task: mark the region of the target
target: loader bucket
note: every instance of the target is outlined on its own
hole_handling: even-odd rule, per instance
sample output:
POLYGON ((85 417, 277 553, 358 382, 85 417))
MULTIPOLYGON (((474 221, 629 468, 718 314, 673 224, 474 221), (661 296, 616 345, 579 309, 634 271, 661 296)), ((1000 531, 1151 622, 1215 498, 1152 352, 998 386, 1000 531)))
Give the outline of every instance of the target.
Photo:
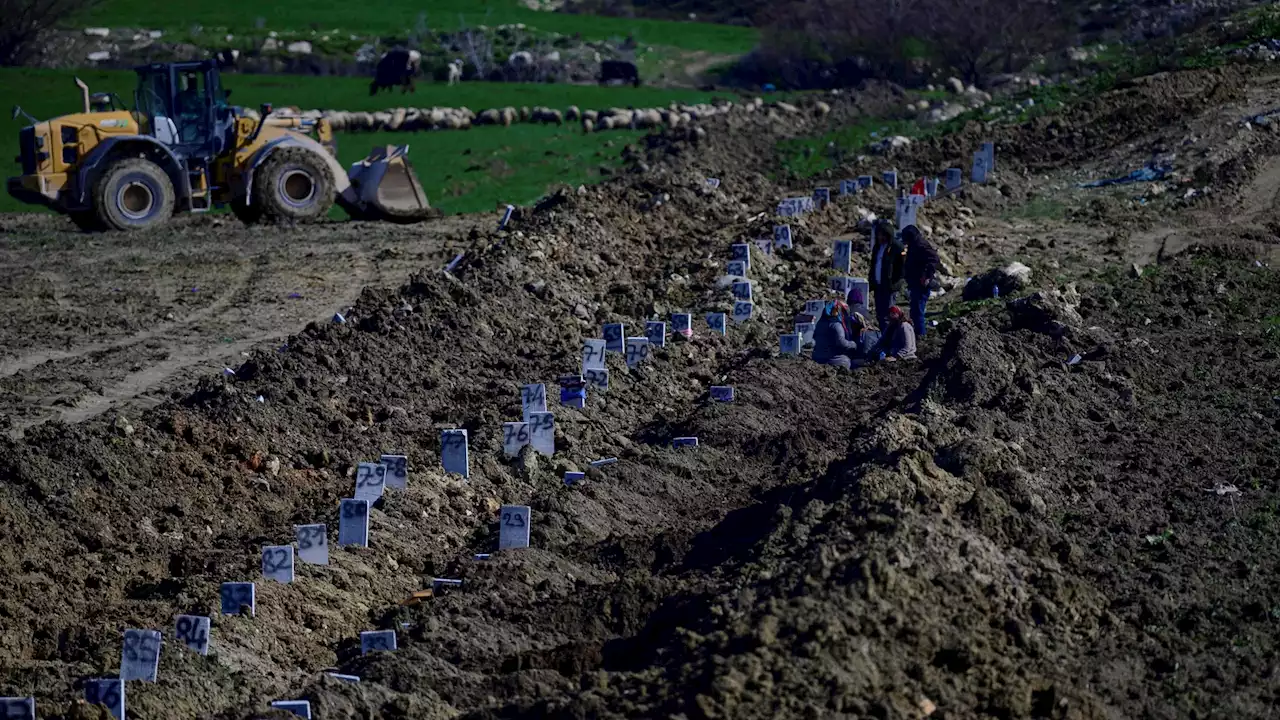
POLYGON ((387 146, 375 149, 363 160, 351 165, 349 177, 356 195, 355 208, 347 207, 348 211, 362 219, 409 223, 441 216, 440 212, 430 207, 424 191, 407 159, 408 146, 387 146))

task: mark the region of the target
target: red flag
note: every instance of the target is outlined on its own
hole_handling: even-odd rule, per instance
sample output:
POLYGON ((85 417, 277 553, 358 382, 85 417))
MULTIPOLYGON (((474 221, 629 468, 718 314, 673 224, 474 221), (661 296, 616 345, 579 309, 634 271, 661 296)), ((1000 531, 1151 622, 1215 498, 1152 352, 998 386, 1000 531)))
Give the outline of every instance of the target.
POLYGON ((913 184, 910 195, 926 195, 926 190, 925 179, 922 178, 913 184))

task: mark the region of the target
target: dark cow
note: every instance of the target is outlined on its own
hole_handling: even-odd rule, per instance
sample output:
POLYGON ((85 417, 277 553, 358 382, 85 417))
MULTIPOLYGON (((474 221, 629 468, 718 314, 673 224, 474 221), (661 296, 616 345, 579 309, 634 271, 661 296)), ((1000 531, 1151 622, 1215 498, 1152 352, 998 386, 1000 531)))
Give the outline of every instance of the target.
POLYGON ((601 73, 598 82, 605 84, 617 80, 631 83, 637 88, 640 84, 640 80, 637 67, 634 63, 615 60, 606 60, 601 62, 601 73))
POLYGON ((385 89, 389 90, 396 86, 402 87, 402 93, 415 92, 415 77, 419 74, 421 55, 417 50, 394 49, 384 54, 379 60, 375 70, 375 77, 370 86, 370 96, 375 95, 381 90, 385 89))

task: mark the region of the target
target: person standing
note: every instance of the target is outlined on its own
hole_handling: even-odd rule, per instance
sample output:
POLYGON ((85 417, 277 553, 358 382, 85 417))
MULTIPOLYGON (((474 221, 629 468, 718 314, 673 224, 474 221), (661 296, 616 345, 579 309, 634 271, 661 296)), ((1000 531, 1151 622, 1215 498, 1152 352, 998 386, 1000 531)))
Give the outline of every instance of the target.
POLYGON ((901 230, 906 252, 903 272, 908 286, 910 303, 910 317, 915 327, 916 335, 922 339, 928 331, 925 322, 926 307, 939 262, 938 254, 915 225, 909 225, 901 230))
POLYGON ((882 330, 887 327, 889 308, 895 305, 895 293, 897 285, 902 280, 904 248, 895 240, 891 225, 881 218, 872 225, 872 245, 870 263, 869 283, 874 297, 877 324, 882 330))

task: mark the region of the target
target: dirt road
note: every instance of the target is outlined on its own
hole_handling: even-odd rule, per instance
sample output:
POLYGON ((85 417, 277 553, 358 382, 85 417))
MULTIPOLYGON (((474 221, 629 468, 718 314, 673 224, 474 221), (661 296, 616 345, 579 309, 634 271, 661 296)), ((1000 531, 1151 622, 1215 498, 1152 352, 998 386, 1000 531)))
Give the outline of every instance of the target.
POLYGON ((293 230, 248 230, 226 217, 182 219, 159 231, 135 235, 73 233, 66 222, 54 216, 10 215, 0 219, 0 299, 7 318, 0 331, 0 413, 12 434, 45 419, 80 422, 123 400, 135 406, 152 406, 199 375, 237 364, 245 351, 259 343, 281 341, 311 321, 325 322, 350 307, 365 286, 398 284, 413 270, 436 263, 443 267, 457 251, 450 239, 481 220, 455 218, 407 227, 344 223, 293 230))

